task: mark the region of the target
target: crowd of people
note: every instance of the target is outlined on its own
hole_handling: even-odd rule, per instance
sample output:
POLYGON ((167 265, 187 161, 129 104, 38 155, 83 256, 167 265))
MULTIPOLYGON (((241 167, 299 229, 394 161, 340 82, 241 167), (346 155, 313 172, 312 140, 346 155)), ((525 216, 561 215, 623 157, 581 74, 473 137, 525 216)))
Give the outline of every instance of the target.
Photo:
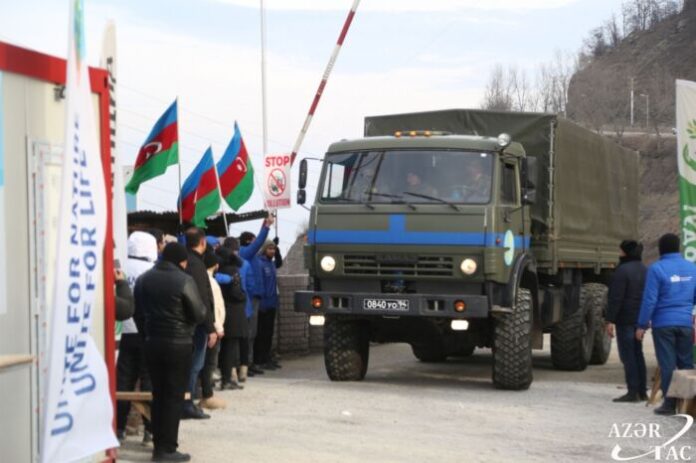
MULTIPOLYGON (((178 432, 180 419, 209 419, 211 415, 203 411, 226 407, 225 401, 215 396, 215 390, 242 390, 247 378, 281 368, 271 349, 279 301, 276 272, 283 264, 277 237, 272 241, 267 238, 275 218, 269 216, 264 222, 259 233, 243 232, 239 238, 206 236, 204 230, 194 227, 187 228, 177 242, 165 243, 165 235, 159 230, 133 231, 128 240, 128 259, 124 271, 116 269, 117 320, 122 320, 122 332, 117 363, 117 390, 122 391, 152 391, 151 421, 144 420, 144 442, 153 442, 153 461, 190 461, 190 455, 178 451, 178 432)), ((117 408, 117 431, 119 439, 124 439, 131 402, 119 401, 117 408)))
POLYGON ((680 255, 680 238, 673 234, 664 234, 659 241, 660 260, 647 268, 642 261, 643 246, 635 241, 623 241, 620 246, 621 262, 614 275, 609 290, 609 304, 606 317, 608 334, 616 338, 620 358, 624 367, 627 393, 615 399, 614 402, 638 402, 647 400, 647 369, 642 344, 646 330, 651 329, 658 365, 660 369, 660 386, 664 402, 653 411, 661 415, 670 415, 676 413, 676 399, 667 396, 674 370, 694 369, 694 329, 693 310, 696 303, 696 266, 680 255))

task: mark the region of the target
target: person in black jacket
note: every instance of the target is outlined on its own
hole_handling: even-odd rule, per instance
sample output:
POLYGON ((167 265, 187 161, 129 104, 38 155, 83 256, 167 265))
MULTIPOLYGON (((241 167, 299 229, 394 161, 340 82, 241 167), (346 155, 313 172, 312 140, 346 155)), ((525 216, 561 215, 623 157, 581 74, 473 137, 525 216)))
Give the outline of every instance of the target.
POLYGON ((192 338, 195 327, 205 319, 206 311, 193 279, 185 273, 188 256, 185 248, 177 243, 170 243, 164 249, 161 260, 151 269, 137 279, 134 292, 136 308, 134 317, 139 332, 145 336, 145 353, 152 384, 153 398, 151 412, 154 449, 152 461, 190 461, 190 456, 177 451, 179 422, 192 360, 192 338))
POLYGON ((222 341, 220 365, 222 380, 221 389, 239 389, 244 388, 238 384, 240 368, 249 366, 248 335, 248 322, 245 311, 247 297, 244 291, 239 271, 244 262, 235 253, 239 248, 239 242, 234 238, 227 238, 225 242, 228 246, 218 247, 217 254, 221 261, 218 273, 229 277, 228 282, 222 283, 220 285, 225 303, 226 314, 224 326, 225 336, 222 341))
POLYGON ((636 241, 628 240, 622 242, 620 246, 620 263, 613 276, 609 290, 609 304, 606 317, 608 334, 612 337, 616 337, 620 358, 623 364, 628 392, 624 395, 613 400, 615 402, 636 402, 647 399, 646 389, 647 379, 646 366, 643 353, 642 342, 637 340, 635 335, 645 282, 647 269, 642 262, 642 245, 636 241))
POLYGON ((203 258, 207 245, 204 232, 198 228, 192 227, 187 230, 185 235, 188 252, 188 265, 186 271, 194 280, 198 289, 201 298, 206 308, 206 316, 204 322, 197 326, 193 337, 194 349, 193 358, 189 381, 190 400, 186 401, 182 410, 182 419, 207 419, 211 417, 193 403, 197 387, 198 378, 205 365, 206 352, 207 348, 213 348, 217 342, 217 335, 214 325, 214 313, 213 296, 208 273, 203 258))

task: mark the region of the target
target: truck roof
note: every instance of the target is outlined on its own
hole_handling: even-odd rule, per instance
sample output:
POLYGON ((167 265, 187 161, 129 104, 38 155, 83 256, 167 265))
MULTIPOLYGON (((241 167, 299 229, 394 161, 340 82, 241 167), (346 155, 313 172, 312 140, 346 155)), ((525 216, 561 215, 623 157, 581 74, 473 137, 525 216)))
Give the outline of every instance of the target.
MULTIPOLYGON (((494 152, 500 151, 497 138, 476 136, 457 135, 412 136, 405 134, 401 136, 380 136, 338 141, 329 146, 328 153, 390 149, 455 149, 494 152)), ((524 150, 521 144, 514 141, 505 149, 506 153, 519 156, 524 156, 524 150)))

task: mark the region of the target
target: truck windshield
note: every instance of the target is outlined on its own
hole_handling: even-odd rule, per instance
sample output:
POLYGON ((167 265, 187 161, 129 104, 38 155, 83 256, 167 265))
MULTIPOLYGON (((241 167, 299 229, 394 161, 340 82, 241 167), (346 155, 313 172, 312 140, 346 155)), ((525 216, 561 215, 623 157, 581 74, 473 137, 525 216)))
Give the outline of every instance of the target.
POLYGON ((435 204, 440 203, 471 204, 484 204, 490 202, 493 165, 493 154, 467 151, 447 151, 443 150, 423 151, 377 151, 331 154, 326 155, 322 188, 322 200, 326 202, 397 203, 435 204))

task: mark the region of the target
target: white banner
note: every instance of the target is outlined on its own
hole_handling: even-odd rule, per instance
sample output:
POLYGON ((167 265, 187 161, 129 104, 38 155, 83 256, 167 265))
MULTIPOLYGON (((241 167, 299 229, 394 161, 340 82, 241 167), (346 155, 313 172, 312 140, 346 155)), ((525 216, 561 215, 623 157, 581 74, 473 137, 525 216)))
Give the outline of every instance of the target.
POLYGON ((110 97, 109 110, 111 152, 112 202, 112 215, 114 248, 114 257, 120 261, 121 266, 124 266, 128 256, 127 249, 128 242, 126 197, 123 170, 120 155, 116 145, 117 133, 117 70, 116 47, 116 29, 114 21, 109 21, 104 32, 102 47, 101 67, 108 71, 108 82, 110 97))
POLYGON ((264 158, 264 164, 263 187, 265 208, 271 210, 283 209, 291 207, 291 190, 290 185, 291 165, 291 156, 287 154, 276 155, 268 154, 264 158))
POLYGON ((66 132, 61 185, 61 197, 54 290, 54 306, 50 329, 47 398, 44 413, 41 447, 41 461, 45 463, 71 462, 91 456, 103 450, 119 446, 112 428, 113 412, 106 366, 90 334, 97 286, 97 275, 103 263, 106 211, 106 194, 94 115, 86 58, 83 4, 83 0, 70 0, 70 18, 66 92, 66 132))
POLYGON ((3 92, 3 75, 0 71, 0 255, 5 256, 0 259, 0 315, 7 313, 7 292, 6 288, 8 275, 7 272, 6 255, 5 206, 5 195, 4 180, 5 176, 4 157, 4 124, 3 117, 4 113, 3 92))

